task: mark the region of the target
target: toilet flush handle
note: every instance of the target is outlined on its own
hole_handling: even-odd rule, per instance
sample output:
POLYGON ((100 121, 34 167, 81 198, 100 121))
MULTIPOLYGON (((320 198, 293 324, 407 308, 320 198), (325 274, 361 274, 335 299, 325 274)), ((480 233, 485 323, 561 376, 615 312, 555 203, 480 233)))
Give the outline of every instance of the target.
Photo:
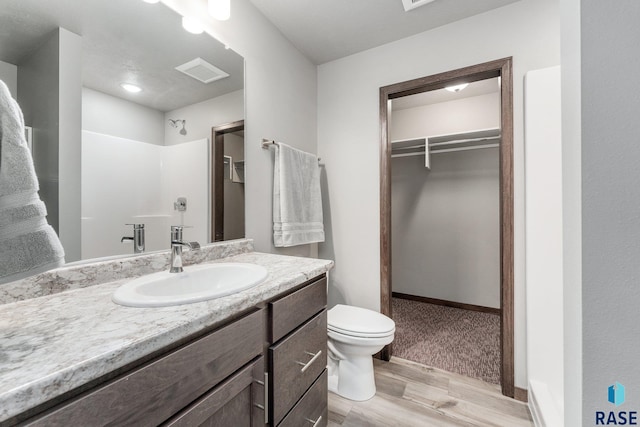
POLYGON ((297 361, 296 363, 304 367, 301 368, 301 373, 305 372, 320 356, 322 354, 322 350, 319 350, 316 354, 313 353, 305 351, 305 354, 312 356, 313 356, 311 360, 309 360, 306 364, 302 362, 297 361))

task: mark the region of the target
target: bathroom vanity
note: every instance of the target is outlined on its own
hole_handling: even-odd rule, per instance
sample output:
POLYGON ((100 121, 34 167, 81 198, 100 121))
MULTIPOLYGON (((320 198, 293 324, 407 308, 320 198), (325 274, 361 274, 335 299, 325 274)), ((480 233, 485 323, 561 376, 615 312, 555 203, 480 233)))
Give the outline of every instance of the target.
POLYGON ((118 306, 110 301, 110 295, 125 279, 0 306, 0 319, 13 319, 0 325, 8 335, 8 351, 0 361, 0 425, 85 425, 258 426, 266 424, 276 426, 327 425, 326 272, 333 264, 329 261, 248 252, 220 259, 213 262, 248 262, 265 266, 270 273, 266 281, 252 289, 218 299, 181 306, 143 309, 118 306))

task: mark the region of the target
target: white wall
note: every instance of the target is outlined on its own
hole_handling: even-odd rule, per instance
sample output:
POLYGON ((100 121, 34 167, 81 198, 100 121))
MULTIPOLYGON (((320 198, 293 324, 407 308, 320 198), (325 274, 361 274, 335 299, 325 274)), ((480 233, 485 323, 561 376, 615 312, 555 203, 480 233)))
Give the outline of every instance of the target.
POLYGON ((65 251, 65 258, 67 262, 80 259, 80 177, 81 73, 81 37, 59 27, 43 45, 18 67, 18 99, 25 117, 25 125, 33 127, 33 148, 34 162, 40 185, 40 195, 47 207, 48 215, 47 219, 59 235, 65 251))
POLYGON ((33 127, 33 150, 34 164, 40 187, 39 193, 48 210, 47 221, 60 235, 59 222, 59 202, 58 198, 59 176, 59 100, 59 71, 58 67, 59 57, 59 37, 57 32, 47 40, 28 58, 22 62, 19 68, 18 95, 18 101, 24 115, 25 125, 33 127))
MULTIPOLYGON (((191 126, 191 131, 200 129, 200 133, 190 132, 174 145, 165 146, 165 113, 119 98, 84 87, 83 94, 82 230, 82 259, 129 253, 133 250, 131 242, 120 243, 120 237, 132 235, 130 223, 145 223, 146 251, 168 249, 169 225, 187 225, 193 227, 185 230, 184 239, 205 243, 209 241, 209 137, 211 124, 202 123, 201 127, 191 126), (179 197, 187 197, 187 212, 174 211, 173 204, 179 197), (108 182, 104 182, 106 176, 111 176, 108 182), (202 136, 198 140, 193 134, 202 136)), ((228 103, 232 114, 242 114, 242 90, 232 98, 225 96, 184 108, 189 112, 188 117, 210 117, 217 109, 206 107, 213 105, 220 108, 228 103)), ((179 129, 167 127, 172 134, 179 134, 179 129)))
POLYGON ((275 139, 314 154, 317 150, 317 75, 316 66, 299 52, 248 0, 233 1, 230 20, 223 22, 215 21, 207 16, 206 1, 188 2, 177 0, 161 0, 178 12, 203 20, 205 30, 232 48, 245 58, 245 127, 246 182, 245 187, 246 203, 246 236, 254 239, 256 250, 261 251, 306 256, 314 254, 317 245, 307 245, 290 248, 277 248, 273 247, 272 218, 273 152, 261 148, 261 138, 275 139))
POLYGON ((14 98, 17 98, 17 66, 6 62, 0 61, 0 78, 8 87, 10 92, 14 98))
POLYGON ((122 254, 133 254, 133 243, 128 241, 121 243, 121 236, 133 236, 132 227, 125 224, 145 223, 145 242, 147 251, 169 248, 169 234, 167 218, 170 213, 169 207, 165 206, 161 183, 162 175, 162 146, 131 140, 109 135, 82 130, 82 259, 94 258, 122 254))
POLYGON ((133 253, 132 241, 120 242, 122 236, 132 236, 132 227, 125 224, 140 223, 145 224, 145 235, 146 251, 169 249, 170 225, 186 225, 194 227, 184 230, 184 238, 189 241, 207 242, 209 234, 208 215, 208 140, 202 139, 167 147, 84 130, 82 136, 82 259, 133 253), (174 211, 173 203, 179 197, 187 197, 187 212, 174 211))
POLYGON ((163 210, 168 213, 170 222, 163 233, 168 236, 170 225, 185 225, 191 227, 183 230, 183 238, 188 241, 196 241, 202 244, 210 241, 209 204, 210 200, 209 181, 209 140, 204 138, 162 148, 162 174, 163 210), (187 210, 183 213, 173 209, 173 204, 179 197, 185 197, 187 201, 187 210))
MULTIPOLYGON (((392 273, 393 291, 403 293, 500 309, 499 170, 499 153, 497 148, 436 154, 431 155, 431 170, 424 168, 424 155, 392 158, 392 273)), ((500 127, 500 101, 498 92, 489 94, 402 110, 393 110, 391 121, 391 140, 415 138, 500 127)))
POLYGON ((111 136, 159 145, 164 145, 164 114, 157 110, 137 104, 127 100, 84 87, 82 91, 82 129, 111 136))
POLYGON ((474 130, 500 127, 500 101, 499 92, 487 94, 413 108, 392 111, 392 116, 390 132, 392 140, 408 139, 428 136, 432 136, 464 132, 474 130))
POLYGON ((559 13, 557 0, 524 0, 513 4, 411 37, 322 65, 318 72, 318 127, 319 155, 324 159, 329 196, 325 199, 325 215, 328 231, 327 242, 320 246, 320 257, 335 259, 336 263, 331 277, 330 298, 333 304, 339 301, 378 310, 380 297, 379 246, 379 87, 391 84, 513 55, 514 88, 515 294, 515 385, 527 388, 526 369, 524 265, 523 75, 526 71, 556 65, 560 62, 559 41, 559 13))
POLYGON ((80 203, 80 188, 81 64, 82 47, 81 37, 60 27, 28 59, 23 61, 18 68, 18 101, 24 113, 26 126, 33 126, 33 148, 34 162, 39 181, 41 197, 47 207, 47 219, 58 234, 65 251, 65 261, 70 262, 80 259, 80 203))
POLYGON ((640 367, 638 363, 640 327, 640 287, 638 283, 640 276, 640 220, 640 145, 637 140, 640 132, 638 84, 640 27, 637 23, 640 12, 640 2, 629 0, 617 1, 614 7, 595 0, 582 0, 581 5, 581 90, 582 174, 581 190, 582 200, 582 263, 583 425, 594 423, 596 411, 640 411, 640 367), (607 388, 617 380, 628 388, 624 405, 616 408, 607 401, 607 388))
POLYGON ((542 425, 558 426, 563 424, 564 413, 563 345, 564 339, 563 326, 562 184, 561 103, 560 66, 528 72, 525 77, 525 101, 526 239, 527 354, 530 404, 542 425))
POLYGON ((562 69, 561 76, 562 106, 562 165, 563 257, 564 325, 564 408, 566 426, 582 425, 582 248, 581 141, 581 34, 580 30, 581 24, 581 0, 561 0, 562 35, 561 58, 562 69))
POLYGON ((65 258, 67 262, 81 260, 81 127, 82 107, 81 103, 82 79, 82 37, 60 27, 59 32, 60 41, 59 62, 59 169, 60 185, 59 189, 60 239, 65 251, 65 258))
POLYGON ((244 119, 244 91, 240 90, 231 93, 165 113, 163 125, 164 133, 164 145, 173 145, 196 139, 211 138, 211 127, 237 121, 244 119), (175 128, 170 125, 169 119, 174 119, 186 120, 186 135, 181 135, 180 131, 182 127, 175 128))

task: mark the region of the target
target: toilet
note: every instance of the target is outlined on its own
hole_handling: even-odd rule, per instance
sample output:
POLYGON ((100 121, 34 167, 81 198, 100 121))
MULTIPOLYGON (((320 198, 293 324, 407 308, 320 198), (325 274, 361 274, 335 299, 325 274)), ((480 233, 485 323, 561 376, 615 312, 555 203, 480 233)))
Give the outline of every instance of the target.
POLYGON ((395 325, 394 321, 381 313, 358 307, 338 304, 328 311, 328 316, 329 390, 345 398, 356 401, 363 401, 372 398, 376 392, 374 376, 372 355, 378 352, 386 345, 391 343, 394 339, 395 325))

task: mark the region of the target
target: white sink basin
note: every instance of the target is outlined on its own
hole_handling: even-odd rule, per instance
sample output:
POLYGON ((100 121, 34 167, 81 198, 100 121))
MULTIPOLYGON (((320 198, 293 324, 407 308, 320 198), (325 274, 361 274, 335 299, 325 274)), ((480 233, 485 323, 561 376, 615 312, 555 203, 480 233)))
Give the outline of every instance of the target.
POLYGON ((116 289, 112 296, 114 302, 121 305, 133 307, 157 307, 178 305, 198 302, 230 295, 253 287, 264 281, 268 274, 266 269, 260 265, 241 263, 218 263, 220 264, 197 265, 186 267, 182 273, 170 273, 166 271, 144 276, 127 283, 116 289))

